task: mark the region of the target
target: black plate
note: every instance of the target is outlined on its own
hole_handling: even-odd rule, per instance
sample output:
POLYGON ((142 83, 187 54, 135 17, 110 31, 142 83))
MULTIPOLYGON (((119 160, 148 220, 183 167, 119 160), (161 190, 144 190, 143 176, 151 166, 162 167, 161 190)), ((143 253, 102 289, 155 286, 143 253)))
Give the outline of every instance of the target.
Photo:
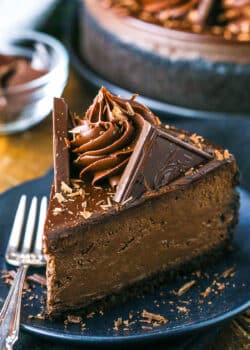
MULTIPOLYGON (((236 250, 221 261, 203 271, 201 279, 191 274, 186 276, 182 281, 175 281, 165 284, 154 291, 147 294, 143 297, 131 299, 124 304, 113 307, 102 315, 98 312, 93 318, 85 319, 87 329, 81 333, 80 325, 69 325, 66 330, 62 321, 54 321, 34 319, 30 319, 28 315, 35 315, 40 312, 40 308, 45 306, 41 299, 46 293, 39 285, 34 289, 38 299, 29 300, 29 293, 24 297, 21 322, 22 328, 35 334, 58 339, 83 343, 102 344, 121 343, 147 341, 182 335, 186 335, 195 330, 200 330, 229 319, 250 306, 250 277, 249 273, 250 259, 250 242, 249 237, 250 215, 250 193, 240 189, 241 199, 240 222, 235 235, 236 250), (167 318, 169 322, 151 330, 142 329, 142 325, 148 325, 139 321, 143 309, 155 313, 163 315, 167 318), (123 320, 127 320, 131 310, 136 321, 129 331, 123 330, 123 326, 118 332, 113 330, 114 320, 121 316, 123 320), (200 293, 210 286, 215 279, 219 282, 226 283, 225 289, 221 290, 218 294, 212 293, 206 298, 201 298, 200 293), (173 292, 177 290, 185 283, 193 279, 197 280, 196 285, 181 297, 177 297, 173 292), (217 276, 234 265, 237 270, 234 276, 225 280, 217 276), (178 307, 185 307, 189 309, 188 313, 179 312, 178 307)), ((26 193, 30 198, 34 195, 40 197, 48 195, 53 172, 49 172, 46 176, 13 188, 0 196, 0 211, 1 215, 0 226, 0 271, 7 268, 4 260, 4 253, 15 212, 20 195, 26 193)), ((0 305, 4 301, 9 288, 0 279, 0 305)))
MULTIPOLYGON (((80 24, 78 2, 76 1, 68 4, 69 19, 64 27, 65 29, 65 35, 66 45, 69 51, 72 64, 77 73, 84 81, 89 83, 91 87, 95 89, 95 93, 99 90, 101 86, 104 86, 113 93, 124 97, 125 98, 129 98, 135 91, 130 91, 107 80, 96 72, 84 61, 79 52, 79 43, 78 41, 81 36, 79 32, 79 22, 80 24)), ((226 113, 215 112, 200 110, 196 110, 183 107, 166 103, 166 102, 156 100, 146 96, 140 95, 137 100, 145 105, 159 115, 165 115, 169 117, 179 117, 197 119, 222 120, 230 118, 246 118, 250 116, 246 114, 226 113)))

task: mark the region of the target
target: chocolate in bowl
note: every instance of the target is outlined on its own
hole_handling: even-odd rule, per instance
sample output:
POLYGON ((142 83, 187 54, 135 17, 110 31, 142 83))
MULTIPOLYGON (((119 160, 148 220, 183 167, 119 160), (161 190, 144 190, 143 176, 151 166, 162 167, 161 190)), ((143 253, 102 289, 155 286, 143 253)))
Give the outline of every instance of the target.
POLYGON ((20 56, 8 55, 3 54, 5 53, 0 53, 0 85, 1 89, 8 89, 9 87, 18 85, 26 83, 40 77, 48 72, 46 68, 40 68, 33 67, 32 61, 28 58, 20 56))
POLYGON ((20 109, 24 109, 29 102, 29 94, 25 93, 19 94, 18 99, 16 98, 13 99, 9 93, 9 90, 13 87, 21 85, 27 83, 44 75, 48 72, 46 68, 35 69, 37 68, 32 66, 32 61, 28 58, 23 56, 7 55, 3 53, 0 53, 0 95, 1 93, 0 102, 0 112, 1 122, 5 123, 9 121, 13 121, 16 117, 17 120, 20 110, 20 109))
POLYGON ((0 36, 0 44, 2 65, 0 62, 0 73, 2 76, 0 79, 0 134, 8 134, 22 131, 36 124, 46 117, 52 109, 53 96, 60 96, 66 83, 68 75, 68 55, 62 44, 48 35, 32 31, 25 31, 25 32, 5 34, 0 36))
POLYGON ((81 27, 81 39, 80 46, 82 57, 93 70, 107 80, 121 87, 131 91, 136 91, 141 95, 174 105, 201 111, 232 113, 250 115, 250 105, 247 91, 250 87, 250 41, 228 40, 221 36, 208 33, 197 33, 169 28, 146 22, 131 16, 121 16, 112 9, 102 7, 102 1, 94 0, 85 0, 80 23, 81 27))

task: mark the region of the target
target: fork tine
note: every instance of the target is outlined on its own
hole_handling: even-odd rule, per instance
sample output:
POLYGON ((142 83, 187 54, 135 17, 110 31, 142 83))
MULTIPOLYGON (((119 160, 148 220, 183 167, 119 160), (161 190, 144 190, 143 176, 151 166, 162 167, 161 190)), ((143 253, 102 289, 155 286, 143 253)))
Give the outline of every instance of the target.
POLYGON ((26 199, 27 199, 26 195, 22 195, 19 202, 14 221, 10 235, 8 245, 6 251, 6 255, 10 253, 10 251, 15 252, 17 251, 20 241, 23 224, 25 211, 26 203, 26 199))
POLYGON ((44 196, 41 201, 39 218, 37 231, 36 235, 36 239, 34 249, 35 254, 41 254, 42 252, 42 242, 44 226, 46 216, 47 212, 47 198, 48 197, 44 196))
POLYGON ((34 230, 36 217, 37 205, 37 198, 35 195, 32 199, 30 207, 27 221, 26 225, 24 238, 22 247, 21 252, 22 253, 24 254, 29 252, 31 247, 34 230))

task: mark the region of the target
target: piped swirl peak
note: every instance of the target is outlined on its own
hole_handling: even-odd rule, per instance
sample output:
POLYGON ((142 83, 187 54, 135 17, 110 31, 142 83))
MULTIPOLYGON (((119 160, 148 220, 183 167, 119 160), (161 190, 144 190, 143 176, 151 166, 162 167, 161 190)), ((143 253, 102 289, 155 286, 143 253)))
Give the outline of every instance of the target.
POLYGON ((75 156, 74 162, 79 171, 79 177, 83 179, 90 179, 93 186, 104 180, 108 180, 112 188, 116 187, 127 164, 142 130, 143 126, 146 121, 153 125, 159 125, 160 121, 150 110, 141 104, 135 101, 136 95, 132 95, 131 99, 125 99, 112 95, 106 88, 102 87, 89 108, 85 114, 84 118, 74 117, 74 128, 69 131, 69 135, 68 145, 71 151, 75 156))

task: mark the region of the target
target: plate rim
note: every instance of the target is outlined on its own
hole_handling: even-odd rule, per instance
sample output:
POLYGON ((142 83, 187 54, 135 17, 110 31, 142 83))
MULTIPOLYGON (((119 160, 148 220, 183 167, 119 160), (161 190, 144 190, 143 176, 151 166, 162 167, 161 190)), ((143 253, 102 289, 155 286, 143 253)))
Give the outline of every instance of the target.
MULTIPOLYGON (((170 330, 166 329, 141 334, 109 336, 91 336, 82 334, 76 335, 78 334, 66 333, 64 334, 60 332, 46 329, 43 327, 38 327, 21 322, 20 328, 31 334, 53 340, 63 341, 71 343, 99 345, 103 343, 105 345, 112 344, 133 343, 138 342, 142 343, 149 340, 155 341, 156 340, 169 339, 178 336, 184 336, 189 335, 193 332, 201 331, 214 326, 232 318, 250 307, 250 297, 249 300, 242 304, 213 318, 211 318, 188 325, 182 326, 178 326, 170 330)), ((0 194, 0 200, 24 186, 32 182, 38 182, 43 180, 47 177, 53 176, 53 168, 50 168, 45 174, 33 179, 25 181, 8 189, 0 194)), ((250 197, 250 192, 240 186, 241 191, 250 197)))
POLYGON ((224 321, 229 320, 244 311, 250 307, 250 300, 239 307, 234 309, 214 318, 211 318, 207 320, 198 322, 192 325, 179 326, 174 329, 172 329, 169 335, 167 330, 158 331, 136 335, 112 336, 88 336, 84 335, 62 334, 57 332, 42 330, 38 328, 21 323, 21 328, 26 331, 33 334, 50 339, 69 342, 72 343, 97 345, 102 343, 105 345, 112 344, 116 344, 116 345, 129 342, 130 343, 142 343, 148 340, 153 340, 151 341, 173 338, 177 336, 184 336, 189 335, 193 332, 196 332, 204 330, 222 323, 224 321))

